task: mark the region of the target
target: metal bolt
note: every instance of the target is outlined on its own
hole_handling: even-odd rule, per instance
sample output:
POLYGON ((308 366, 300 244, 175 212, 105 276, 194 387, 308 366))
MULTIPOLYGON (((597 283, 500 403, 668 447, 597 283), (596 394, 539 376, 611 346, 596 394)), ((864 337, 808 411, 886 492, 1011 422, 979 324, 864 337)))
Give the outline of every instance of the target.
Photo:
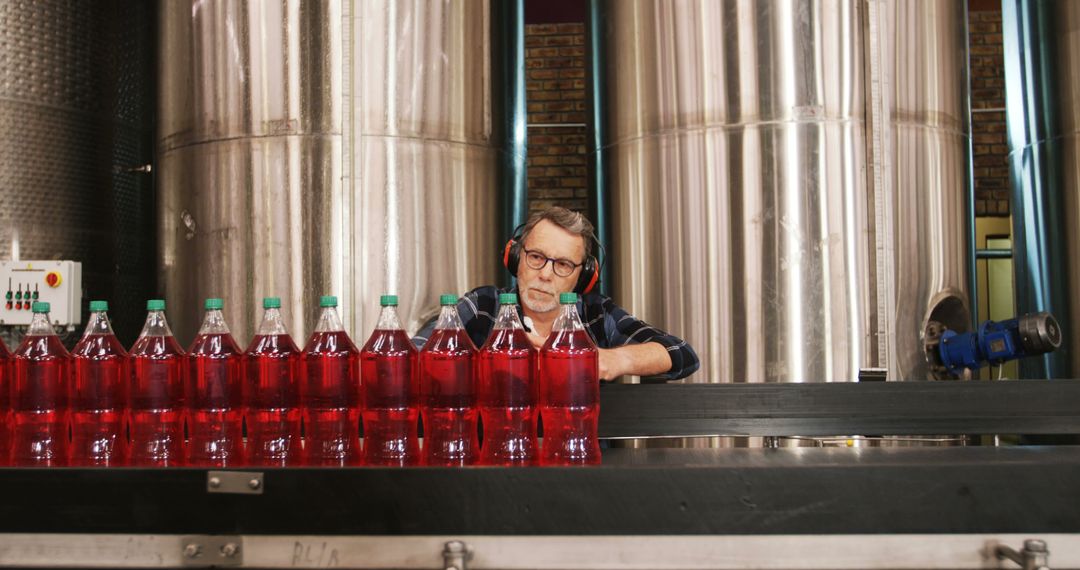
POLYGON ((208 483, 211 488, 218 488, 220 487, 222 483, 220 478, 216 477, 211 477, 208 482, 208 483))
POLYGON ((261 482, 258 478, 253 478, 248 481, 248 485, 250 489, 255 490, 259 489, 261 486, 261 482))
POLYGON ((464 542, 460 541, 450 541, 445 544, 445 552, 448 554, 458 554, 466 552, 466 546, 464 542))
POLYGON ((1029 539, 1024 541, 1024 549, 1031 552, 1042 553, 1048 552, 1046 542, 1042 540, 1036 539, 1029 539))
POLYGON ((185 546, 183 553, 186 558, 194 559, 201 555, 201 548, 198 544, 190 543, 185 546))
POLYGON ((239 550, 239 546, 234 543, 228 543, 221 547, 221 553, 224 557, 228 558, 232 558, 237 554, 239 550))

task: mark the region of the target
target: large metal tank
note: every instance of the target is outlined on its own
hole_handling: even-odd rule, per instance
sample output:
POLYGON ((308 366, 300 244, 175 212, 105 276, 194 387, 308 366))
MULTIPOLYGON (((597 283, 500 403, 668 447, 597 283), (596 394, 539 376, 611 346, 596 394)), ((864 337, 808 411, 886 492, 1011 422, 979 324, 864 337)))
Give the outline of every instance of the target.
POLYGON ((961 330, 968 325, 964 153, 967 147, 964 21, 965 4, 948 0, 840 0, 684 1, 612 0, 603 7, 608 117, 604 156, 609 165, 611 253, 615 299, 641 317, 685 337, 698 351, 704 366, 691 382, 854 381, 862 368, 888 366, 890 380, 927 378, 922 335, 931 314, 961 330))
POLYGON ((270 2, 235 0, 214 2, 161 0, 159 163, 160 167, 159 259, 173 327, 184 343, 193 337, 199 324, 203 297, 224 297, 227 317, 239 341, 246 342, 258 322, 261 296, 281 296, 292 334, 302 340, 314 325, 319 294, 338 294, 349 331, 360 342, 375 325, 378 293, 400 293, 402 315, 410 329, 434 310, 439 292, 463 290, 494 277, 495 179, 490 68, 490 25, 487 2, 303 1, 270 2))
POLYGON ((1012 181, 1014 267, 1018 313, 1049 311, 1055 314, 1062 328, 1064 343, 1053 353, 1020 361, 1021 378, 1077 378, 1080 374, 1080 303, 1076 299, 1080 281, 1080 96, 1080 3, 1071 0, 1003 1, 1003 25, 1010 174, 1012 181))
POLYGON ((0 84, 0 259, 72 259, 83 263, 84 297, 110 299, 112 321, 123 342, 130 343, 138 332, 144 313, 136 303, 153 289, 152 183, 144 167, 151 161, 153 93, 152 68, 153 9, 136 0, 83 1, 13 0, 0 3, 0 71, 5 79, 0 84))

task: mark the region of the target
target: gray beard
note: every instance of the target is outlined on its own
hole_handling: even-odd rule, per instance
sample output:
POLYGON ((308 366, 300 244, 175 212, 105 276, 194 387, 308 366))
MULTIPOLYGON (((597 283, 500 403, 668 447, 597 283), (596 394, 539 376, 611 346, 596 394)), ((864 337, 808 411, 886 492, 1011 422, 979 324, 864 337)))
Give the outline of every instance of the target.
POLYGON ((558 308, 558 304, 557 300, 553 300, 552 302, 548 303, 539 304, 531 299, 527 293, 521 296, 521 301, 523 305, 531 311, 537 313, 545 313, 553 311, 558 308))

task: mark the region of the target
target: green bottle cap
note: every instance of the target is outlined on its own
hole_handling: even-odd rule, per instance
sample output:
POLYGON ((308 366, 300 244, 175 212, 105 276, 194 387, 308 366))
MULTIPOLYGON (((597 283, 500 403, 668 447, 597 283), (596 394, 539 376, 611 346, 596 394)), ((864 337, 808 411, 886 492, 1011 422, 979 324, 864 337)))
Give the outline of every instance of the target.
POLYGON ((207 310, 219 310, 223 309, 223 300, 219 298, 207 298, 204 303, 204 308, 207 310))
POLYGON ((567 292, 563 293, 560 293, 559 300, 560 304, 576 304, 578 297, 576 293, 572 292, 567 292))
POLYGON ((108 302, 104 300, 95 300, 89 302, 89 312, 103 312, 108 311, 108 302))
POLYGON ((338 300, 336 296, 325 295, 320 297, 319 305, 323 308, 330 307, 338 307, 338 300))
POLYGON ((265 297, 263 300, 263 305, 264 309, 269 309, 274 308, 276 309, 281 307, 281 301, 279 297, 265 297))
POLYGON ((454 294, 442 294, 440 297, 440 305, 444 306, 451 305, 456 305, 458 301, 458 296, 454 294))
POLYGON ((48 313, 50 310, 50 303, 46 302, 33 302, 32 307, 32 313, 48 313))
POLYGON ((380 305, 384 307, 389 306, 398 306, 398 295, 380 295, 380 305))
POLYGON ((165 311, 165 300, 159 299, 152 299, 147 301, 146 308, 149 311, 165 311))
POLYGON ((513 293, 501 293, 498 298, 499 305, 516 305, 518 302, 517 295, 513 293))

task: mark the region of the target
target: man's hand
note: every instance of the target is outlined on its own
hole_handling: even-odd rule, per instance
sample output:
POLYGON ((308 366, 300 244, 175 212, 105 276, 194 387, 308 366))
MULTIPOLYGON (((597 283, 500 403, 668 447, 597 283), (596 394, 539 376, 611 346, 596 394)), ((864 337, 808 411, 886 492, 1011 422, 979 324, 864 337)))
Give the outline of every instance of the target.
POLYGON ((615 349, 599 349, 598 359, 599 363, 599 376, 600 380, 609 381, 624 374, 623 370, 626 364, 624 356, 626 352, 615 349))

